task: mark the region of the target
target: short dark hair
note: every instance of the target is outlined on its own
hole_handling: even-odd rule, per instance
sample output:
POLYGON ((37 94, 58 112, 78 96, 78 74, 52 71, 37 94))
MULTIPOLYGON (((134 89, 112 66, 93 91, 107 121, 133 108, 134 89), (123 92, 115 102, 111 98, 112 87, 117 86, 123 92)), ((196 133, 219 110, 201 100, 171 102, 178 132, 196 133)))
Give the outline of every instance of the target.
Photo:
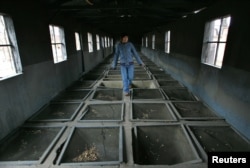
POLYGON ((122 38, 126 36, 127 36, 129 35, 125 32, 121 33, 121 36, 120 37, 122 38))

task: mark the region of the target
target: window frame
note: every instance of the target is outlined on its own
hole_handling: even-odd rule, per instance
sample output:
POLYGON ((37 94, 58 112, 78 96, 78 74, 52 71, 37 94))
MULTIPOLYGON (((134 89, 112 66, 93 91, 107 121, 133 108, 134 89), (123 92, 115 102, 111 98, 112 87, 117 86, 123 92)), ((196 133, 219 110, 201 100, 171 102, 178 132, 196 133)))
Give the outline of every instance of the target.
POLYGON ((152 48, 154 51, 155 47, 155 34, 153 34, 152 37, 152 48))
POLYGON ((53 55, 54 64, 56 64, 67 60, 67 55, 66 48, 65 37, 64 28, 60 26, 51 24, 50 23, 49 28, 51 40, 52 53, 53 55), (56 33, 59 33, 59 38, 56 38, 56 33), (59 51, 58 48, 58 47, 61 47, 59 51), (56 29, 58 29, 58 32, 56 32, 56 29), (61 53, 57 52, 60 51, 61 53), (59 55, 60 54, 62 55, 59 55))
POLYGON ((76 50, 79 51, 81 50, 81 46, 80 37, 80 33, 76 32, 75 33, 75 38, 76 50))
POLYGON ((107 48, 107 37, 105 35, 104 40, 104 48, 107 48))
POLYGON ((206 22, 204 32, 203 42, 201 59, 201 63, 217 68, 221 69, 223 65, 223 61, 225 53, 227 41, 228 36, 230 27, 231 20, 231 16, 229 15, 224 15, 226 16, 219 17, 206 22), (216 29, 216 21, 220 21, 219 29, 217 32, 216 29), (216 31, 218 35, 217 40, 210 40, 209 38, 213 37, 214 39, 216 36, 214 34, 216 31), (229 21, 228 24, 228 26, 224 27, 222 25, 226 23, 222 21, 229 21), (223 36, 224 29, 226 29, 226 35, 223 36), (224 38, 224 40, 221 40, 221 38, 224 38), (213 34, 212 32, 213 30, 213 34))
POLYGON ((171 33, 169 29, 168 31, 165 32, 165 53, 169 53, 168 54, 170 53, 170 37, 171 33))
POLYGON ((4 56, 0 58, 4 58, 1 60, 0 61, 5 62, 4 59, 5 58, 9 59, 8 63, 7 64, 3 63, 3 64, 0 68, 1 71, 0 74, 0 81, 3 80, 22 74, 22 66, 18 48, 16 36, 14 28, 13 20, 12 20, 11 16, 10 16, 6 14, 0 13, 0 18, 3 24, 3 38, 2 40, 6 42, 2 44, 0 44, 0 50, 4 56), (6 73, 6 68, 2 68, 2 71, 1 68, 2 66, 6 66, 8 70, 7 69, 8 73, 6 73), (6 51, 7 49, 7 54, 5 53, 6 51))
POLYGON ((97 33, 96 35, 96 44, 97 50, 100 50, 100 37, 97 33))
POLYGON ((88 47, 89 54, 90 53, 94 52, 93 45, 93 38, 92 33, 88 32, 87 33, 88 47))

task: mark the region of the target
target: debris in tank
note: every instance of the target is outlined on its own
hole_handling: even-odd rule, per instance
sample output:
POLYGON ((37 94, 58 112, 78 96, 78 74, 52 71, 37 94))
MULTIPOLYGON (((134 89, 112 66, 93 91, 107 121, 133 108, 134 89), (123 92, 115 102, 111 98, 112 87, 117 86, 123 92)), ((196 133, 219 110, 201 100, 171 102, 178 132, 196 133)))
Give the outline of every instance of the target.
POLYGON ((72 159, 74 162, 84 162, 91 161, 95 161, 99 158, 99 154, 96 147, 94 146, 93 146, 89 148, 84 149, 86 150, 84 151, 78 156, 72 159))

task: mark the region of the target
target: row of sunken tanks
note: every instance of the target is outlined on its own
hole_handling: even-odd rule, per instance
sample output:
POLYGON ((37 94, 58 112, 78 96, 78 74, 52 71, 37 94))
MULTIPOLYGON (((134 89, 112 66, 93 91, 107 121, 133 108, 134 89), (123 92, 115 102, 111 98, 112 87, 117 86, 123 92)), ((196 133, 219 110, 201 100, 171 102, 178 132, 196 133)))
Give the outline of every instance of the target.
POLYGON ((184 86, 159 67, 145 57, 141 56, 147 67, 142 67, 135 64, 135 77, 129 98, 123 95, 122 84, 119 67, 115 70, 109 69, 112 58, 107 59, 59 94, 37 112, 21 127, 1 141, 0 152, 0 167, 16 167, 20 166, 39 167, 77 167, 90 165, 94 167, 102 166, 111 167, 118 167, 122 165, 126 167, 151 167, 177 165, 181 164, 185 167, 192 167, 199 165, 206 167, 207 157, 207 152, 223 151, 227 152, 240 151, 250 151, 249 141, 242 136, 194 95, 184 86))

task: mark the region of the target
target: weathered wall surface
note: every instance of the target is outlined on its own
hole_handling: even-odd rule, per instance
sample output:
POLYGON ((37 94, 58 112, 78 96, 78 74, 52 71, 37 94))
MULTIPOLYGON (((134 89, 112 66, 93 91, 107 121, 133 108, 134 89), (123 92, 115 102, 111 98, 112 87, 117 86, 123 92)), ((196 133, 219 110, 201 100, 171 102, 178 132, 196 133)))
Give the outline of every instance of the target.
POLYGON ((156 32, 151 32, 146 35, 150 41, 152 34, 156 34, 156 42, 158 37, 155 50, 151 50, 151 45, 149 42, 148 48, 142 47, 141 51, 144 54, 157 64, 162 67, 176 79, 178 80, 186 86, 196 95, 209 106, 219 115, 224 117, 228 122, 250 140, 250 77, 250 67, 245 64, 249 64, 249 62, 244 60, 249 56, 249 32, 250 26, 248 17, 250 12, 246 8, 246 2, 221 1, 213 7, 195 15, 190 16, 177 22, 161 28, 156 32), (226 15, 231 15, 231 22, 225 54, 224 58, 223 67, 219 69, 200 63, 203 37, 205 23, 208 21, 226 15), (170 54, 164 53, 164 37, 166 30, 171 30, 171 39, 170 54))
POLYGON ((1 2, 0 8, 0 12, 5 13, 11 16, 13 21, 23 69, 23 74, 4 80, 0 81, 0 140, 19 126, 26 120, 52 99, 56 95, 67 87, 82 75, 90 70, 103 60, 103 58, 109 55, 112 51, 108 48, 104 49, 106 51, 96 51, 95 40, 95 33, 99 33, 100 37, 103 33, 96 30, 93 31, 94 48, 94 52, 90 53, 88 52, 86 35, 88 31, 88 27, 79 25, 76 21, 66 17, 62 18, 53 13, 49 13, 46 8, 42 6, 39 2, 34 1, 16 2, 14 3, 11 1, 1 2), (56 64, 53 61, 52 51, 50 43, 49 24, 61 26, 64 28, 67 56, 67 60, 56 64), (76 51, 75 42, 75 32, 81 32, 83 41, 83 51, 76 51))

